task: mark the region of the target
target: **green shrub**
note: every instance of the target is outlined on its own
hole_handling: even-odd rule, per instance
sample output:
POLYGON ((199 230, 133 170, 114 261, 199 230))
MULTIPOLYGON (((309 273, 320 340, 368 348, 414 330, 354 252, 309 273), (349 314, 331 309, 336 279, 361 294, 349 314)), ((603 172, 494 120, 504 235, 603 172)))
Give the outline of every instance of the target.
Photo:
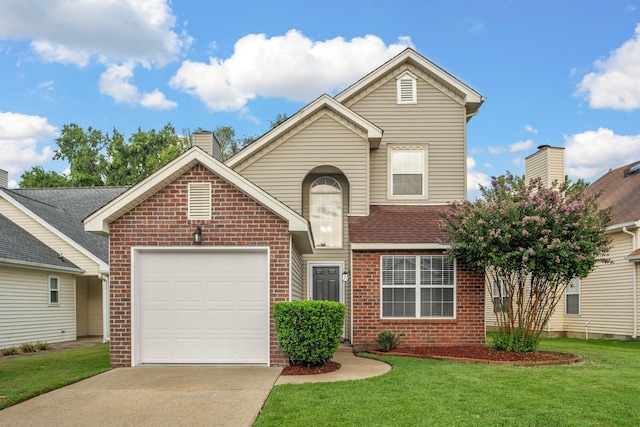
POLYGON ((16 355, 21 353, 20 348, 16 347, 10 347, 2 350, 2 354, 3 356, 16 355))
POLYGON ((22 353, 30 353, 37 352, 38 350, 35 344, 29 343, 24 343, 20 345, 20 349, 22 353))
POLYGON ((527 336, 525 329, 517 329, 509 333, 499 332, 493 336, 493 345, 494 349, 515 352, 530 352, 535 351, 539 343, 538 337, 531 335, 527 336))
POLYGON ((404 334, 399 334, 388 331, 380 331, 377 336, 376 341, 380 346, 382 351, 385 352, 390 351, 394 349, 399 345, 401 338, 404 334))
POLYGON ((331 301, 302 301, 282 302, 274 304, 274 318, 276 335, 283 353, 288 357, 291 364, 309 367, 318 366, 330 361, 338 346, 343 327, 345 312, 344 304, 331 301))
POLYGON ((51 345, 45 342, 39 342, 35 344, 35 345, 38 351, 42 351, 51 349, 52 348, 51 345))

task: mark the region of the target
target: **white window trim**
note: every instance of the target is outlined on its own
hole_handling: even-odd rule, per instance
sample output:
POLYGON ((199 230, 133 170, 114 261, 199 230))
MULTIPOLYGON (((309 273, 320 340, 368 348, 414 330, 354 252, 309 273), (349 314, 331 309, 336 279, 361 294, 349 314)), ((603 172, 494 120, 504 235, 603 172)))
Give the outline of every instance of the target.
POLYGON ((410 72, 406 71, 400 75, 396 78, 397 94, 397 104, 417 104, 417 77, 410 72), (402 89, 403 82, 407 81, 411 81, 411 99, 407 100, 402 97, 403 92, 402 89))
POLYGON ((188 220, 211 220, 212 206, 211 183, 207 182, 193 182, 188 184, 188 220), (204 202, 201 201, 194 213, 192 195, 200 197, 204 202), (204 196, 206 191, 206 197, 204 196))
POLYGON ((60 293, 61 284, 60 277, 51 275, 49 276, 48 277, 47 287, 48 295, 48 305, 51 306, 58 306, 60 305, 60 301, 61 291, 60 293), (56 292, 57 294, 57 302, 52 302, 52 292, 56 292), (55 279, 57 283, 57 289, 53 290, 51 284, 52 286, 52 279, 55 279))
POLYGON ((389 286, 385 287, 383 284, 382 262, 383 257, 390 256, 415 256, 413 255, 403 255, 399 254, 395 255, 385 255, 380 255, 380 263, 379 267, 380 275, 380 292, 379 296, 380 306, 380 319, 387 320, 396 320, 411 319, 428 321, 433 320, 456 320, 457 316, 457 260, 453 261, 453 317, 421 317, 421 310, 420 289, 422 288, 420 285, 420 257, 425 256, 441 256, 439 255, 415 255, 416 259, 416 285, 398 286, 389 286), (414 288, 416 291, 416 298, 415 302, 416 306, 416 312, 415 316, 409 317, 387 317, 383 316, 383 288, 414 288))
POLYGON ((404 145, 397 145, 389 144, 387 150, 387 179, 388 183, 387 187, 389 200, 424 200, 428 199, 427 177, 428 173, 428 146, 404 145), (422 194, 418 195, 395 195, 393 192, 393 181, 392 158, 393 151, 404 151, 402 150, 411 151, 417 151, 422 150, 424 153, 423 178, 422 187, 422 194))
MULTIPOLYGON (((322 178, 329 178, 333 180, 337 185, 340 191, 341 212, 340 235, 340 246, 314 246, 314 249, 322 251, 327 250, 335 250, 344 248, 344 220, 345 222, 344 213, 344 192, 341 183, 335 178, 327 175, 323 175, 313 180, 310 184, 308 192, 308 203, 309 213, 311 210, 311 200, 313 192, 312 193, 313 184, 322 178)), ((311 219, 309 219, 309 224, 311 227, 311 219)))
POLYGON ((569 292, 570 287, 568 284, 565 290, 565 315, 570 316, 579 316, 581 313, 581 281, 579 278, 571 279, 573 280, 577 280, 578 283, 577 292, 569 292), (567 313, 567 296, 570 295, 578 295, 578 313, 567 313))

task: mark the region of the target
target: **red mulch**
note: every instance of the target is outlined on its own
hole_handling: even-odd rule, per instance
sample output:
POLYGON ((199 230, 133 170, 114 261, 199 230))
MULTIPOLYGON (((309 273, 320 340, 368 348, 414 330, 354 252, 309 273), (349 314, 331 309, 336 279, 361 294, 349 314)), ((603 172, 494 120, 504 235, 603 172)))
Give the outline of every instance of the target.
POLYGON ((483 346, 424 346, 426 347, 398 348, 385 353, 377 351, 371 351, 376 354, 430 358, 442 360, 457 361, 475 363, 489 363, 526 366, 549 365, 554 365, 576 363, 582 361, 581 357, 575 355, 555 352, 538 351, 522 353, 510 352, 497 350, 483 346))
POLYGON ((311 375, 322 374, 332 372, 337 370, 342 366, 336 362, 331 361, 316 367, 309 368, 299 365, 291 365, 283 369, 281 375, 311 375))

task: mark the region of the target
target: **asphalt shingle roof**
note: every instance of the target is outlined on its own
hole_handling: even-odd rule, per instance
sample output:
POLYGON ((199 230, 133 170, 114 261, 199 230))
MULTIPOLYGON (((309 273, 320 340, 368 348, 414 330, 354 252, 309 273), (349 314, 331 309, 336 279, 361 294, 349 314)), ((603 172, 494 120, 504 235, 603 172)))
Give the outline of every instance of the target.
POLYGON ((427 206, 409 205, 370 205, 370 216, 352 216, 348 218, 349 228, 349 238, 352 243, 437 243, 448 240, 449 236, 440 229, 441 213, 448 209, 448 205, 427 206))
POLYGON ((12 262, 14 261, 53 266, 80 269, 75 264, 63 258, 55 251, 43 243, 35 237, 0 213, 0 260, 12 262))
POLYGON ((4 190, 18 202, 104 262, 108 263, 108 238, 84 231, 83 219, 128 189, 130 187, 84 187, 82 188, 48 188, 4 190))
POLYGON ((602 190, 602 193, 599 199, 599 205, 603 208, 612 207, 611 214, 611 225, 621 224, 640 220, 640 171, 633 173, 629 173, 629 169, 635 165, 640 164, 640 161, 636 161, 625 166, 611 170, 588 187, 587 194, 593 194, 602 190))

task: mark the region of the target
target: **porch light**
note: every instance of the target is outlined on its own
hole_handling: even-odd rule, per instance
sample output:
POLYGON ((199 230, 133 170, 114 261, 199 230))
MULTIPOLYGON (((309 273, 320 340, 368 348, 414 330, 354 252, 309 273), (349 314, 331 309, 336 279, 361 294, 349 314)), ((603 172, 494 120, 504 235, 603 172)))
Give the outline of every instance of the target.
POLYGON ((200 226, 197 226, 195 230, 192 234, 193 238, 193 243, 196 244, 201 244, 202 242, 202 230, 200 226))
POLYGON ((346 272, 346 271, 342 273, 342 279, 343 283, 344 283, 348 282, 350 277, 349 272, 346 272))

